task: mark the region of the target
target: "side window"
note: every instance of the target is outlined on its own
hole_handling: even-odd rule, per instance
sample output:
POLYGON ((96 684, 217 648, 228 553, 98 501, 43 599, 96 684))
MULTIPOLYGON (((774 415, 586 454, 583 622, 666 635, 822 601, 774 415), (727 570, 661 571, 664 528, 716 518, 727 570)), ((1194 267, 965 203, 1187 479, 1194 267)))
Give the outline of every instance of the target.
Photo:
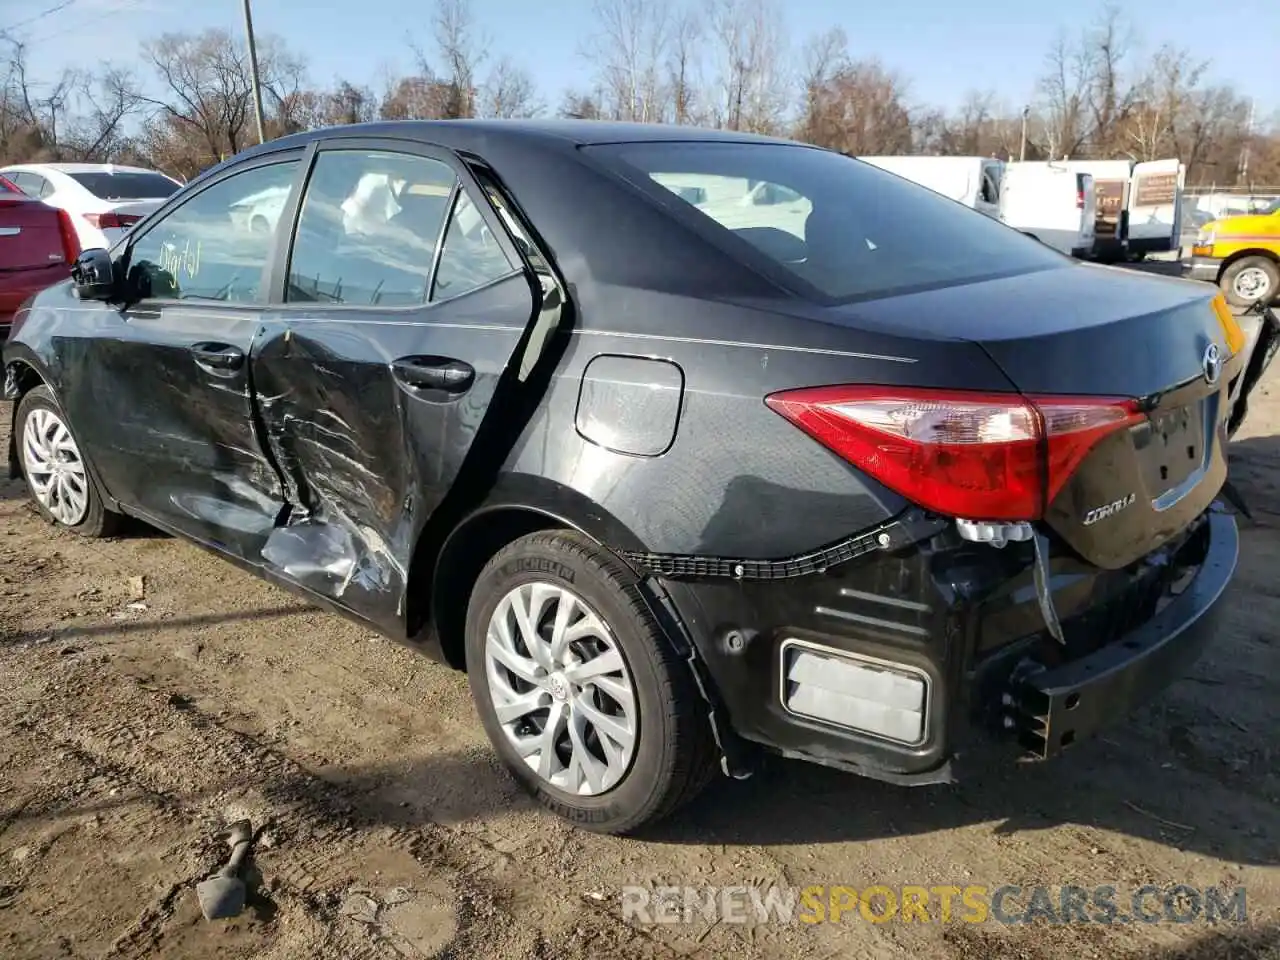
POLYGON ((981 198, 984 202, 991 203, 997 203, 999 198, 999 189, 993 174, 988 170, 984 170, 982 174, 982 183, 981 198))
POLYGON ((307 185, 291 253, 286 300, 376 306, 404 306, 426 303, 435 251, 457 179, 449 164, 428 158, 383 151, 337 150, 320 152, 307 185))
POLYGON ((509 274, 515 269, 475 205, 467 194, 460 192, 445 236, 431 299, 437 301, 456 297, 509 274))
POLYGON ((129 257, 129 278, 142 297, 248 303, 259 301, 262 270, 269 258, 274 229, 297 171, 298 160, 289 160, 245 171, 207 187, 163 218, 131 245, 129 257))
POLYGON ((35 192, 32 195, 42 198, 52 195, 54 191, 54 185, 48 179, 41 177, 34 178, 38 183, 39 190, 35 192))

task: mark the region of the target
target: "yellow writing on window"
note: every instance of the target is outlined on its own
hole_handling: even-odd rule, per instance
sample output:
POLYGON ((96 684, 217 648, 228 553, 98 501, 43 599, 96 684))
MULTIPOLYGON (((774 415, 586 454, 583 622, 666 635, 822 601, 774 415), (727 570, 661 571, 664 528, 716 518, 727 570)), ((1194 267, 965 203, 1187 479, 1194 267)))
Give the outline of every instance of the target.
POLYGON ((180 248, 176 243, 166 243, 162 245, 159 263, 160 269, 170 274, 178 283, 184 274, 187 279, 194 279, 198 274, 201 261, 201 244, 198 240, 193 246, 189 238, 180 248))

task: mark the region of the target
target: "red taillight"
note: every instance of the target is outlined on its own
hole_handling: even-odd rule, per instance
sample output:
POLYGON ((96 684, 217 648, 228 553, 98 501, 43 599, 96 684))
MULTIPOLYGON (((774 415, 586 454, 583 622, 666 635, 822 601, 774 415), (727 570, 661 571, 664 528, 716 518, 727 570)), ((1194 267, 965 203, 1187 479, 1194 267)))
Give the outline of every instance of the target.
POLYGON ((121 214, 113 212, 105 212, 103 213, 89 213, 82 215, 90 224, 100 229, 126 228, 135 224, 141 219, 141 215, 121 214))
POLYGON ((66 210, 58 208, 57 213, 60 239, 66 264, 72 264, 80 254, 81 248, 76 230, 70 215, 66 210))
POLYGON ((765 398, 770 407, 879 482, 925 509, 948 516, 977 520, 1038 520, 1094 445, 1106 435, 1143 419, 1135 401, 1121 398, 1065 397, 1028 397, 1012 394, 864 386, 831 386, 783 392, 765 398))

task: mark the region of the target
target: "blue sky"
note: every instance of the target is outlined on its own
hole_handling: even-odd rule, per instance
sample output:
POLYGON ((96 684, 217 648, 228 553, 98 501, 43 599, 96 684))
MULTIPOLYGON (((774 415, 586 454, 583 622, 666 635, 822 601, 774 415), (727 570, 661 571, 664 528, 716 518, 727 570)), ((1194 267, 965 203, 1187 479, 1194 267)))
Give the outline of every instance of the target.
MULTIPOLYGON (((903 4, 849 0, 789 0, 786 17, 790 39, 796 47, 808 36, 837 24, 846 30, 854 56, 875 55, 910 79, 912 100, 950 107, 959 103, 968 89, 992 89, 1011 105, 1031 98, 1048 49, 1060 27, 1078 28, 1100 9, 1100 4, 1053 4, 1040 0, 985 0, 976 4, 945 0, 916 0, 903 4)), ((321 5, 299 0, 254 0, 255 29, 283 36, 294 51, 307 55, 312 82, 326 85, 337 75, 379 88, 383 72, 410 66, 406 37, 430 44, 430 0, 328 0, 321 5)), ((71 0, 68 7, 15 30, 29 42, 34 74, 45 79, 66 65, 93 65, 105 60, 128 66, 135 59, 139 39, 166 31, 194 31, 213 26, 242 31, 241 0, 71 0)), ((1204 0, 1149 0, 1125 3, 1143 50, 1171 41, 1213 62, 1212 75, 1257 98, 1260 119, 1280 107, 1280 82, 1275 71, 1275 43, 1280 36, 1280 0, 1235 0, 1215 18, 1204 0)), ((472 0, 473 10, 495 56, 510 55, 532 72, 544 100, 555 108, 565 88, 586 86, 591 68, 579 53, 591 29, 591 0, 531 3, 526 0, 472 0)), ((0 30, 33 17, 64 0, 0 0, 0 30)))

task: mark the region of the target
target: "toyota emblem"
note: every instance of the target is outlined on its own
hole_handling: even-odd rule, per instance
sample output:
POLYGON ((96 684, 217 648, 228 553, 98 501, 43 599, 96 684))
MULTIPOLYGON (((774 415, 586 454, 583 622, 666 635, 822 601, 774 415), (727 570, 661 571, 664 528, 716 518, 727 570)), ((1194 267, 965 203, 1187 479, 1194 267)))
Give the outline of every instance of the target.
POLYGON ((1216 385, 1220 377, 1222 369, 1222 361, 1220 349, 1216 343, 1210 343, 1206 348, 1202 360, 1202 367, 1205 380, 1211 386, 1216 385))

